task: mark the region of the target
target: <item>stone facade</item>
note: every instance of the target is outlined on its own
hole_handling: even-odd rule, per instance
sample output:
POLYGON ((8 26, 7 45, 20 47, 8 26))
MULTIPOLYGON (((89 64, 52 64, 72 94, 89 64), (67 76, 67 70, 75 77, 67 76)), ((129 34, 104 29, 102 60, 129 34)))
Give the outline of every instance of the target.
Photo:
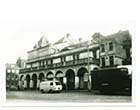
POLYGON ((20 70, 20 74, 19 75, 20 79, 19 84, 20 88, 31 89, 38 89, 39 87, 40 82, 46 80, 53 80, 55 79, 60 80, 63 86, 63 89, 69 90, 80 89, 91 89, 91 78, 90 71, 92 71, 100 68, 101 67, 108 67, 113 66, 122 65, 125 58, 126 59, 127 57, 126 50, 123 45, 124 41, 131 40, 131 39, 130 35, 128 31, 121 31, 119 32, 108 36, 104 36, 99 33, 95 33, 92 37, 94 39, 84 42, 73 42, 74 40, 70 37, 69 33, 64 37, 55 43, 53 44, 49 43, 49 41, 45 38, 41 38, 37 44, 35 45, 34 49, 28 52, 28 59, 26 64, 26 68, 20 70))

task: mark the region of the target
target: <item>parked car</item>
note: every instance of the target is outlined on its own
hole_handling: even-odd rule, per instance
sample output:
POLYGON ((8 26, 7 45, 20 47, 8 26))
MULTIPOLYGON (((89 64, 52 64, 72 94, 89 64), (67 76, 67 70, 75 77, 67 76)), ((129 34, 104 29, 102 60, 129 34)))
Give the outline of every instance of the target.
POLYGON ((42 93, 47 92, 61 92, 62 90, 62 86, 60 82, 59 81, 55 81, 54 80, 50 81, 44 81, 40 83, 40 90, 42 93))

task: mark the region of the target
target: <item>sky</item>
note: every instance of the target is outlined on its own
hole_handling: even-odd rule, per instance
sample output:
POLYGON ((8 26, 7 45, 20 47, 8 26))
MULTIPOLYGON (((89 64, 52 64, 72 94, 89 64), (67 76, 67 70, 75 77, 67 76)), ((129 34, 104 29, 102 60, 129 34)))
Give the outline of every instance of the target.
POLYGON ((55 42, 66 35, 68 33, 70 33, 73 38, 78 40, 81 37, 83 41, 90 39, 92 39, 92 37, 91 37, 95 32, 99 32, 103 35, 107 35, 115 33, 119 31, 120 30, 129 30, 129 31, 131 35, 135 26, 133 21, 126 21, 128 22, 121 21, 117 22, 105 21, 101 21, 83 22, 85 23, 70 21, 72 22, 55 22, 51 23, 47 21, 27 22, 23 21, 25 22, 18 21, 20 22, 15 21, 17 22, 5 22, 1 24, 1 27, 3 27, 0 31, 0 36, 2 36, 0 42, 0 43, 2 46, 1 48, 2 52, 1 54, 6 63, 15 63, 19 56, 20 57, 23 59, 27 59, 27 52, 33 49, 33 46, 38 42, 40 38, 44 35, 46 36, 50 43, 54 43, 55 42))
POLYGON ((29 0, 20 1, 16 0, 10 1, 11 0, 6 0, 0 3, 0 45, 1 55, 0 60, 3 64, 8 63, 15 63, 15 62, 19 56, 24 59, 27 59, 27 51, 33 49, 33 47, 41 37, 44 34, 51 43, 52 43, 58 40, 66 35, 66 33, 70 33, 73 38, 78 39, 80 36, 84 39, 91 39, 91 37, 95 32, 99 32, 104 35, 112 34, 121 30, 129 30, 132 34, 135 27, 135 20, 136 14, 132 12, 134 12, 134 8, 129 9, 132 7, 133 1, 125 2, 127 1, 115 1, 109 0, 108 2, 99 0, 95 2, 92 0, 69 0, 71 1, 59 0, 61 1, 53 0, 49 1, 45 0, 37 1, 39 0, 34 0, 27 1, 29 0))

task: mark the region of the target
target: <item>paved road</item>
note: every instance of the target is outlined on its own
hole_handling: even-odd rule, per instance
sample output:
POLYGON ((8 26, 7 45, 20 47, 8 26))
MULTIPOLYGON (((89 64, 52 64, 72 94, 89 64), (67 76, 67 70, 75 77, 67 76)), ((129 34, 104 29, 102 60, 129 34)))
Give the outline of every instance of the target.
POLYGON ((77 91, 63 92, 63 91, 60 93, 45 93, 43 94, 39 91, 8 91, 6 94, 7 101, 8 100, 31 100, 38 101, 55 102, 92 102, 109 103, 107 102, 112 103, 127 103, 131 102, 131 96, 125 95, 118 95, 120 94, 112 95, 106 95, 96 94, 92 92, 82 91, 77 91))

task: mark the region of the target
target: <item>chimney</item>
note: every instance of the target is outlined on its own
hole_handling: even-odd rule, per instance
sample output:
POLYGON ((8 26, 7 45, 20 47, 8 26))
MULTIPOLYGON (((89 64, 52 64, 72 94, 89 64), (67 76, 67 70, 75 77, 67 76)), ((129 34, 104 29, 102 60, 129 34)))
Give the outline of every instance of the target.
POLYGON ((71 35, 68 33, 66 35, 67 38, 70 38, 71 35))

